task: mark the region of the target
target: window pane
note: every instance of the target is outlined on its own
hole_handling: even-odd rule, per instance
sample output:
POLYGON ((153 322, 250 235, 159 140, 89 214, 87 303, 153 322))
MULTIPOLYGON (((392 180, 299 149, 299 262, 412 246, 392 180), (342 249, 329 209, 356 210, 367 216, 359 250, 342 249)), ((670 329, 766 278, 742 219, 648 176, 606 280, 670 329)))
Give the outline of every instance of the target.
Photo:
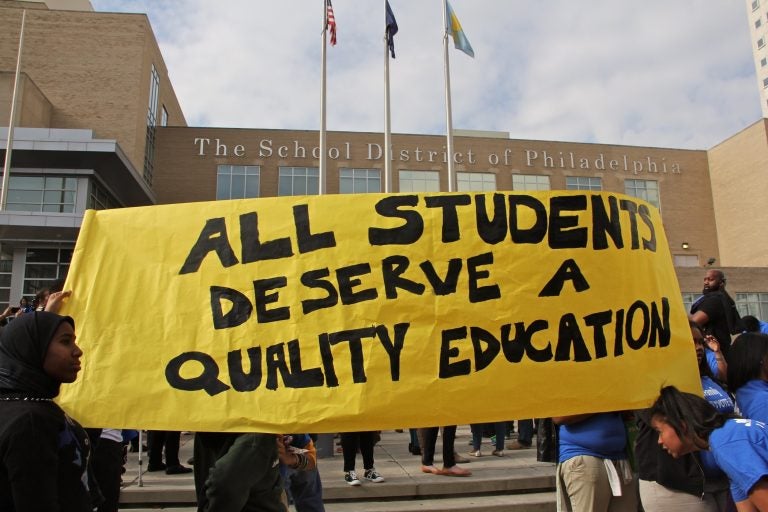
POLYGON ((64 179, 61 177, 45 177, 45 188, 49 190, 58 189, 63 189, 64 179))
POLYGON ((292 195, 292 178, 290 177, 281 175, 280 177, 279 175, 278 194, 280 196, 288 196, 292 195))
POLYGON ((57 249, 28 249, 26 255, 26 261, 35 263, 40 262, 49 262, 54 263, 58 262, 58 258, 59 252, 57 249))
POLYGON ((341 176, 340 179, 340 193, 344 194, 345 193, 351 193, 356 192, 354 189, 354 181, 352 177, 345 177, 341 176))
POLYGON ((62 191, 45 191, 43 197, 43 202, 50 204, 57 204, 63 202, 62 191))
POLYGON ((473 173, 459 172, 457 175, 457 191, 492 191, 496 190, 495 175, 491 173, 473 173))
POLYGON ((439 181, 439 173, 436 171, 399 171, 399 185, 400 191, 427 192, 439 191, 440 186, 439 181))
POLYGON ((229 199, 231 198, 230 189, 229 187, 231 178, 229 174, 221 174, 221 173, 217 175, 217 183, 216 198, 220 200, 229 199))
POLYGON ((55 279, 57 276, 57 266, 49 264, 27 264, 25 271, 25 278, 50 278, 55 279))
POLYGON ((244 197, 245 183, 245 178, 242 172, 238 174, 233 170, 233 174, 231 178, 231 199, 240 199, 244 197))
POLYGON ((34 190, 41 190, 43 187, 43 177, 25 176, 15 176, 11 175, 9 182, 9 191, 13 189, 34 190))
POLYGON ((256 175, 250 175, 246 176, 246 183, 245 196, 243 197, 250 198, 254 198, 259 197, 259 188, 260 178, 258 174, 256 175))
POLYGON ((8 199, 9 202, 19 203, 34 204, 40 204, 42 195, 42 191, 16 190, 9 190, 8 199))

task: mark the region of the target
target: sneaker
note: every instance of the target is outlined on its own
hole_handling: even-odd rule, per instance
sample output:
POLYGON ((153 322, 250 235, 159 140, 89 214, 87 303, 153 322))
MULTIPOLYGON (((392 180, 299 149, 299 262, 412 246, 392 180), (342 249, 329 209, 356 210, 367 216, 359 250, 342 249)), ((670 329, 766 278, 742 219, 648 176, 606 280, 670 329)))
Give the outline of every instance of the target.
POLYGON ((353 470, 351 471, 345 472, 345 476, 344 478, 346 483, 352 486, 357 486, 361 485, 361 481, 358 478, 355 471, 353 470))
POLYGON ((380 483, 385 481, 384 477, 377 473, 376 469, 374 468, 364 470, 364 478, 369 481, 375 483, 380 483))
POLYGON ((531 448, 531 445, 522 444, 517 440, 516 440, 509 444, 505 447, 509 450, 514 450, 527 449, 531 448))
POLYGON ((476 450, 469 453, 469 455, 473 457, 481 457, 482 455, 481 451, 480 450, 476 450))
POLYGON ((502 450, 493 450, 492 455, 498 457, 504 457, 504 451, 502 450))
POLYGON ((470 460, 454 452, 454 459, 455 463, 468 463, 471 461, 470 460))
POLYGON ((183 466, 179 464, 180 465, 168 466, 165 471, 167 475, 178 475, 192 473, 194 469, 187 467, 183 466))

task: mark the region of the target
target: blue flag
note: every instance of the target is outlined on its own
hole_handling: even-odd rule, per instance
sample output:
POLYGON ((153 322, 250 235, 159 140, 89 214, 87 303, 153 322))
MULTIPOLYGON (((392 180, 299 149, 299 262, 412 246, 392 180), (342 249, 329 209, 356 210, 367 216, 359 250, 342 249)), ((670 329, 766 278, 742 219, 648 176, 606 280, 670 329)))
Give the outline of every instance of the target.
POLYGON ((385 1, 386 11, 385 21, 386 29, 386 36, 388 45, 391 55, 393 59, 395 58, 394 43, 394 36, 398 31, 398 27, 397 23, 390 6, 387 0, 385 1))
POLYGON ((449 2, 446 1, 447 17, 446 15, 447 31, 453 38, 455 47, 470 56, 474 58, 474 52, 464 32, 458 19, 449 2))

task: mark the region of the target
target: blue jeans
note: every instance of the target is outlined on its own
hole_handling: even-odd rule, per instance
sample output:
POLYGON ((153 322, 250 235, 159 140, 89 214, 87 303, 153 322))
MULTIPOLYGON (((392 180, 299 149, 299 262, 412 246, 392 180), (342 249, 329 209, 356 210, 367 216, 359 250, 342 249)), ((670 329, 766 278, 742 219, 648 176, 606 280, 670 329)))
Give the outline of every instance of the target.
POLYGON ((325 512, 322 496, 322 487, 320 475, 317 469, 306 471, 296 471, 281 464, 281 471, 283 475, 284 486, 290 502, 294 504, 297 512, 325 512))
MULTIPOLYGON (((495 450, 504 450, 504 444, 506 428, 506 422, 495 422, 497 423, 492 423, 495 435, 495 450)), ((479 450, 481 446, 483 430, 485 424, 471 424, 473 452, 479 450)))

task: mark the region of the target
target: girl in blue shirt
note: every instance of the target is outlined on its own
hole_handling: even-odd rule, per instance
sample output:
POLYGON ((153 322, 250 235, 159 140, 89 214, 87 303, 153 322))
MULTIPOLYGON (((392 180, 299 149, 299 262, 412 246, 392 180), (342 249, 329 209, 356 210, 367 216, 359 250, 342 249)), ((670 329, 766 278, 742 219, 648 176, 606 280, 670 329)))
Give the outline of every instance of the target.
POLYGON ((768 335, 755 333, 745 333, 737 337, 733 345, 733 350, 728 366, 728 384, 731 391, 735 393, 737 405, 743 417, 768 422, 768 335))
POLYGON ((738 419, 720 413, 707 401, 696 395, 681 392, 671 385, 663 388, 659 397, 650 409, 651 425, 659 434, 659 444, 675 458, 700 450, 707 450, 730 479, 732 496, 740 512, 756 511, 768 512, 768 432, 764 423, 752 420, 738 419))

